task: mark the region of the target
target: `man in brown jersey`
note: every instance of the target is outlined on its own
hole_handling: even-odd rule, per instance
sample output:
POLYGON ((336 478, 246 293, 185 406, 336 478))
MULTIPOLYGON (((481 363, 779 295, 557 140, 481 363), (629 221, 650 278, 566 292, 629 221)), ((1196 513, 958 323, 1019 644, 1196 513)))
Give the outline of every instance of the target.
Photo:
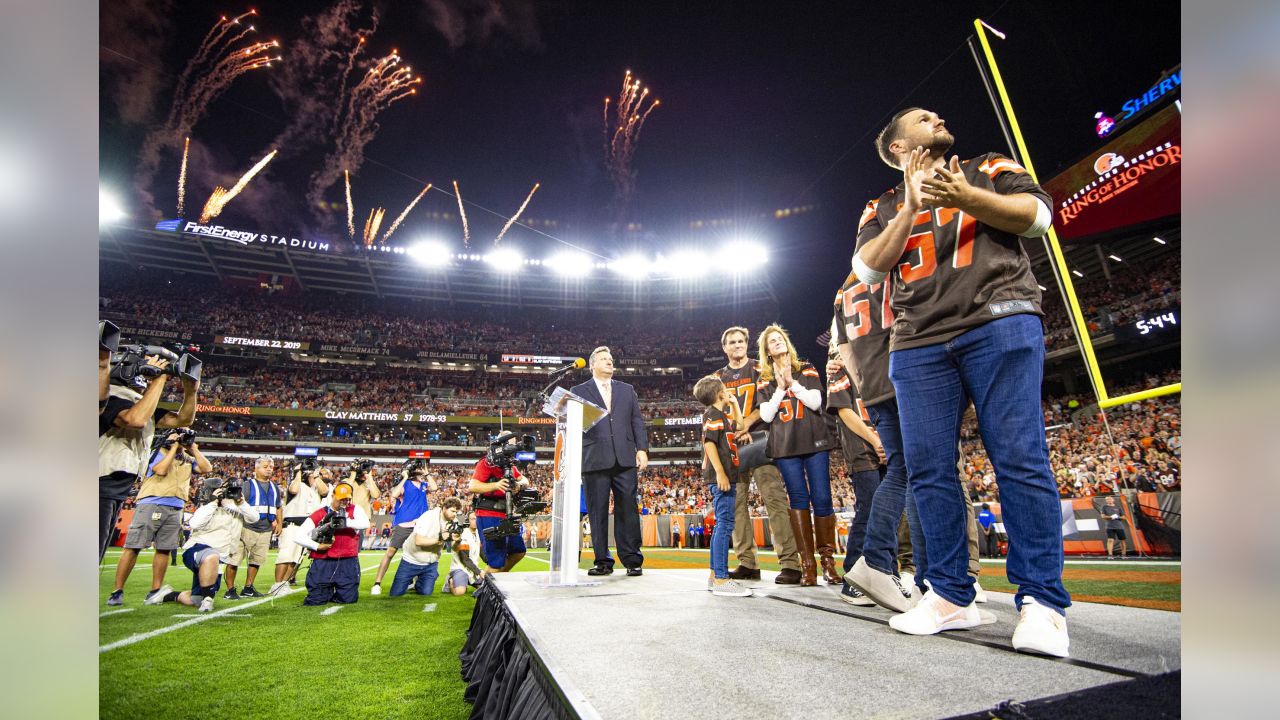
POLYGON ((1010 550, 1006 569, 1010 580, 1020 588, 1015 598, 1021 617, 1013 636, 1014 649, 1067 657, 1069 644, 1064 612, 1071 602, 1061 580, 1063 557, 1059 506, 1050 468, 1040 405, 1044 352, 1039 289, 1020 238, 1042 236, 1051 222, 1050 198, 1015 160, 990 152, 967 161, 945 157, 955 140, 942 118, 930 110, 910 108, 897 113, 876 139, 877 150, 884 162, 903 172, 903 182, 867 206, 852 262, 855 275, 869 286, 889 280, 892 311, 889 372, 897 397, 905 455, 927 545, 929 593, 912 609, 891 619, 891 628, 913 634, 930 634, 984 623, 974 604, 975 591, 967 574, 966 507, 955 469, 961 416, 971 400, 976 408, 981 435, 998 477, 1010 550))

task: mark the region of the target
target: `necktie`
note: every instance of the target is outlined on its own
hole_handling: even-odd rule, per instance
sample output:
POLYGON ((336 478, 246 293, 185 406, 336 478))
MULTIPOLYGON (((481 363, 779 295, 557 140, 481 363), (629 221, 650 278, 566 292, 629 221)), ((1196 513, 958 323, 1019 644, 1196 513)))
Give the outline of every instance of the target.
POLYGON ((603 384, 603 398, 606 404, 606 408, 611 411, 611 382, 607 382, 603 384))

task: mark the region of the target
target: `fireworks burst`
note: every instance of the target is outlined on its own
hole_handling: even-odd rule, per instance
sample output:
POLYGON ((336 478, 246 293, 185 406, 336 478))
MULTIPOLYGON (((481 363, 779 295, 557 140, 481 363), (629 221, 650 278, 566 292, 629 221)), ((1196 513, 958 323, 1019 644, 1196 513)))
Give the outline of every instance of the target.
POLYGON ((464 235, 464 248, 469 246, 470 237, 468 220, 466 215, 464 205, 456 179, 453 184, 460 214, 464 235))
POLYGON ((385 213, 384 209, 379 207, 371 210, 370 215, 364 226, 363 238, 363 242, 366 247, 371 247, 377 235, 379 227, 385 213))
POLYGON ((431 188, 432 186, 429 182, 420 193, 413 199, 399 216, 394 220, 381 240, 384 245, 387 241, 404 220, 414 207, 431 188))
POLYGON ((348 170, 344 170, 346 204, 348 229, 349 233, 349 238, 354 239, 354 207, 352 199, 352 195, 350 177, 348 170))
POLYGON ((644 124, 651 113, 661 102, 656 99, 649 100, 650 89, 646 87, 627 70, 616 102, 613 106, 614 114, 610 114, 612 98, 604 98, 603 118, 606 166, 616 191, 620 220, 624 217, 633 197, 635 188, 635 173, 632 163, 644 124))
POLYGON ((232 47, 248 35, 256 32, 256 27, 246 22, 257 14, 252 10, 234 18, 222 17, 209 31, 180 76, 174 90, 174 100, 165 124, 148 135, 143 144, 135 183, 143 197, 151 198, 150 185, 158 168, 162 151, 177 146, 177 139, 189 135, 212 101, 222 94, 238 77, 249 71, 267 67, 283 58, 272 53, 281 46, 276 40, 258 42, 242 47, 232 47))
POLYGON ((184 215, 185 207, 185 190, 190 137, 185 137, 184 146, 178 182, 177 210, 177 214, 180 218, 184 215))
POLYGON ((273 150, 245 173, 230 190, 217 185, 204 207, 200 219, 200 223, 206 223, 221 213, 225 206, 241 192, 248 184, 277 154, 278 150, 273 150))
POLYGON ((509 219, 495 239, 495 246, 497 246, 510 227, 516 222, 521 215, 540 186, 540 183, 535 183, 529 194, 513 216, 509 219))
MULTIPOLYGON (((341 106, 335 121, 335 149, 326 160, 323 168, 312 176, 307 200, 313 207, 322 206, 325 193, 336 180, 338 170, 343 168, 358 171, 363 161, 363 149, 375 136, 379 127, 377 120, 379 114, 397 101, 415 94, 422 78, 414 76, 411 67, 401 65, 402 58, 394 49, 391 54, 378 59, 344 97, 337 98, 341 106)), ((349 59, 353 64, 363 45, 362 37, 349 59)))

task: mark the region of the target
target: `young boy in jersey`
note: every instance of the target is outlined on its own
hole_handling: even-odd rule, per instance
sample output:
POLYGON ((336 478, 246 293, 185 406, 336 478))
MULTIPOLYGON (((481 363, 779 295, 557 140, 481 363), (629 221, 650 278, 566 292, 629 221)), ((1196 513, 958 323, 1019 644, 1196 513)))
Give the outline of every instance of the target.
POLYGON ((693 390, 695 398, 705 406, 702 444, 704 452, 704 479, 709 485, 713 499, 716 522, 711 539, 710 565, 711 571, 708 588, 715 596, 748 597, 753 592, 729 576, 728 555, 735 518, 735 481, 738 475, 739 461, 734 434, 737 422, 731 415, 735 404, 723 382, 716 375, 709 375, 698 381, 693 390))

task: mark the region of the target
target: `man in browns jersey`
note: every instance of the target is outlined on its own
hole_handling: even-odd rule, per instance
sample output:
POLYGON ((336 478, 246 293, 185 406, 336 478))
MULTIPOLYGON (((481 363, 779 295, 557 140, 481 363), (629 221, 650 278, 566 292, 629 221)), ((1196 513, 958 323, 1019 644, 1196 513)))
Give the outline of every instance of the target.
MULTIPOLYGON (((903 448, 897 398, 889 376, 889 328, 893 322, 893 312, 889 300, 887 283, 868 285, 851 272, 835 299, 833 340, 837 345, 842 364, 854 381, 862 403, 881 441, 886 461, 884 474, 871 501, 861 555, 848 570, 845 577, 846 587, 859 590, 883 607, 901 612, 909 611, 925 591, 924 581, 927 561, 923 550, 926 546, 914 500, 909 491, 908 470, 903 448), (917 569, 913 587, 900 578, 898 561, 898 526, 905 510, 917 569)), ((842 597, 852 598, 851 593, 843 592, 842 597)))
POLYGON ((1065 611, 1071 600, 1061 582, 1063 559, 1059 504, 1049 464, 1040 405, 1044 352, 1039 290, 1020 238, 1042 236, 1051 223, 1050 198, 1017 162, 992 152, 963 162, 945 157, 955 139, 936 112, 910 107, 896 114, 876 139, 877 151, 887 164, 903 171, 903 182, 872 203, 864 215, 853 260, 853 272, 866 284, 890 282, 892 315, 889 373, 897 395, 905 453, 926 539, 927 577, 932 589, 914 609, 890 619, 892 628, 912 634, 930 634, 984 623, 974 604, 975 591, 967 575, 966 508, 955 470, 961 417, 971 399, 977 411, 980 433, 1001 484, 1001 501, 1011 546, 1006 568, 1010 581, 1020 587, 1015 597, 1021 616, 1012 641, 1014 649, 1065 657, 1069 648, 1065 611))
POLYGON ((744 471, 739 474, 735 497, 735 521, 733 535, 733 545, 739 566, 729 573, 732 579, 760 579, 749 504, 749 489, 753 480, 765 505, 769 520, 769 531, 782 569, 774 583, 795 585, 801 582, 800 562, 789 518, 788 497, 780 472, 767 458, 767 426, 760 418, 755 389, 759 376, 758 362, 748 357, 749 333, 745 327, 733 326, 722 332, 721 344, 728 363, 716 373, 737 404, 739 422, 734 439, 741 449, 744 471))

